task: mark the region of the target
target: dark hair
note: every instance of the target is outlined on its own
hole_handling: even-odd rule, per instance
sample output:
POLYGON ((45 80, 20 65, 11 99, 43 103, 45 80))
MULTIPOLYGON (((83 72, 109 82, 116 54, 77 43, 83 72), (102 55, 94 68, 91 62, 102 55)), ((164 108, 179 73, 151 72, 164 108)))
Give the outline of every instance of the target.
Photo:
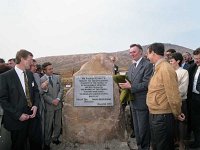
POLYGON ((40 64, 36 64, 36 69, 37 67, 36 72, 39 71, 39 73, 42 69, 42 66, 40 64))
POLYGON ((12 58, 7 61, 14 61, 15 62, 16 61, 15 58, 12 58))
POLYGON ((0 63, 5 63, 5 60, 2 58, 0 58, 0 63))
POLYGON ((198 48, 194 51, 193 50, 193 55, 197 55, 200 54, 200 47, 198 48))
POLYGON ((45 70, 47 66, 52 65, 50 62, 46 62, 42 64, 42 69, 45 70))
POLYGON ((42 66, 40 64, 36 64, 36 66, 38 69, 42 69, 42 66))
POLYGON ((30 52, 24 49, 22 49, 18 51, 16 55, 16 64, 19 64, 21 62, 21 58, 22 58, 26 59, 29 55, 33 57, 33 54, 30 52))
POLYGON ((142 46, 139 44, 132 44, 131 43, 130 48, 135 47, 136 47, 143 51, 142 46))
POLYGON ((190 53, 186 51, 185 53, 186 53, 191 56, 191 53, 190 53))
POLYGON ((175 59, 177 62, 179 59, 180 63, 179 61, 179 66, 181 66, 183 59, 183 57, 181 53, 177 52, 176 53, 172 53, 170 60, 171 59, 175 59))
POLYGON ((0 74, 5 72, 11 69, 11 67, 6 64, 0 64, 0 74))
POLYGON ((34 62, 36 62, 36 60, 34 59, 31 60, 34 62))
POLYGON ((169 49, 165 52, 176 53, 176 50, 174 49, 169 49))
POLYGON ((164 56, 164 50, 165 52, 164 48, 164 44, 162 43, 154 43, 152 44, 148 47, 149 51, 150 54, 153 50, 154 52, 154 53, 158 54, 156 55, 164 56))

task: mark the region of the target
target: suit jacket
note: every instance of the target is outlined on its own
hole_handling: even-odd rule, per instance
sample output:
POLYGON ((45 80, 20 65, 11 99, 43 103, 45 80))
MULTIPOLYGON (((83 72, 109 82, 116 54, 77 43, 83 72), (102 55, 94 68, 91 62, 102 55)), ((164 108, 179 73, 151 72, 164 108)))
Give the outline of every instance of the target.
MULTIPOLYGON (((60 78, 58 75, 52 75, 53 88, 49 82, 48 85, 48 90, 46 91, 44 91, 43 96, 42 94, 45 103, 45 107, 47 111, 52 111, 57 110, 62 108, 62 101, 63 93, 63 89, 60 78), (57 106, 53 105, 52 102, 52 101, 57 98, 61 99, 60 100, 60 101, 57 106)), ((41 82, 45 82, 43 81, 48 80, 48 78, 45 74, 42 78, 41 76, 41 82)))
MULTIPOLYGON (((27 113, 28 111, 27 104, 27 100, 22 86, 19 78, 14 68, 0 75, 0 102, 2 105, 3 110, 4 108, 4 116, 3 120, 5 128, 9 130, 18 130, 22 128, 27 125, 27 121, 19 121, 19 119, 22 114, 23 113, 27 113)), ((29 88, 31 100, 33 105, 38 107, 39 99, 39 93, 37 85, 34 79, 33 74, 29 71, 27 71, 27 75, 29 88)))
POLYGON ((133 67, 134 64, 133 63, 130 67, 127 74, 128 75, 128 79, 131 81, 132 89, 131 87, 131 92, 134 96, 133 104, 134 108, 135 109, 146 110, 148 109, 146 103, 146 97, 148 88, 148 84, 153 71, 153 64, 150 63, 148 59, 142 58, 138 65, 134 70, 133 67))
POLYGON ((42 99, 43 90, 41 89, 40 76, 38 73, 34 73, 33 75, 36 83, 37 83, 38 88, 40 95, 39 109, 41 109, 38 111, 43 112, 41 111, 45 110, 45 104, 43 98, 42 99))
POLYGON ((185 69, 188 70, 190 66, 190 64, 186 63, 182 66, 184 70, 185 69))
POLYGON ((196 89, 199 93, 200 91, 200 74, 199 74, 197 82, 196 89))
POLYGON ((119 69, 117 65, 114 64, 113 71, 115 75, 119 73, 119 69))
MULTIPOLYGON (((191 99, 192 95, 193 85, 194 81, 194 77, 198 68, 199 67, 195 64, 197 63, 195 63, 191 65, 188 70, 189 74, 189 81, 188 92, 188 96, 187 96, 189 100, 191 99)), ((197 85, 198 85, 200 78, 199 80, 200 77, 198 77, 197 85)))

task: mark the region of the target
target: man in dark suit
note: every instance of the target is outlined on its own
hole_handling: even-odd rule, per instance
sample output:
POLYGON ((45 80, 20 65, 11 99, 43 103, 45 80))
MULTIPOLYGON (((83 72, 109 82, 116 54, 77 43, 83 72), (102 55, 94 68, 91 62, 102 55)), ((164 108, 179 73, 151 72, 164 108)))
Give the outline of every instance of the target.
POLYGON ((115 75, 119 73, 119 67, 115 64, 116 60, 117 59, 113 56, 110 57, 110 58, 113 63, 113 72, 115 75))
POLYGON ((185 62, 184 59, 181 65, 182 68, 188 70, 190 66, 190 64, 185 62))
POLYGON ((194 61, 191 54, 189 52, 185 52, 182 54, 184 59, 185 63, 190 65, 194 64, 194 61))
POLYGON ((130 102, 130 104, 132 112, 134 128, 137 143, 138 149, 143 150, 149 150, 150 148, 150 135, 149 116, 149 112, 146 103, 146 97, 148 88, 148 84, 153 71, 153 66, 147 59, 142 57, 143 50, 141 46, 138 44, 132 44, 130 47, 129 53, 133 60, 133 62, 128 71, 128 78, 130 82, 130 84, 127 80, 126 83, 121 83, 119 84, 122 89, 127 88, 125 89, 130 89, 134 97, 134 100, 130 102))
POLYGON ((200 92, 200 75, 199 73, 198 78, 196 88, 197 91, 200 92))
POLYGON ((41 134, 40 128, 39 117, 37 111, 39 100, 39 94, 37 85, 34 80, 33 74, 25 69, 29 69, 32 62, 32 57, 33 57, 32 53, 26 50, 19 50, 16 55, 16 67, 0 75, 0 102, 4 111, 3 122, 5 127, 11 134, 12 146, 12 150, 23 150, 27 149, 27 139, 29 139, 30 150, 38 149, 37 150, 43 149, 41 147, 41 139, 40 132, 41 134))
MULTIPOLYGON (((2 119, 3 119, 3 110, 1 106, 1 103, 0 105, 0 149, 3 150, 10 150, 11 146, 10 134, 4 127, 2 119)), ((1 74, 11 69, 11 67, 4 63, 1 64, 0 62, 0 74, 1 74)))
POLYGON ((190 109, 191 111, 191 121, 192 129, 194 134, 194 138, 195 142, 190 145, 191 148, 196 148, 200 147, 200 93, 199 89, 200 77, 200 47, 193 52, 194 58, 194 62, 196 62, 192 65, 191 66, 188 71, 189 73, 189 78, 188 97, 190 97, 191 98, 189 103, 191 107, 190 109))
POLYGON ((44 90, 43 97, 45 104, 46 111, 45 114, 45 144, 44 148, 45 150, 49 150, 50 149, 51 137, 53 136, 52 142, 57 145, 60 143, 59 138, 61 132, 61 128, 62 110, 62 101, 63 91, 63 87, 61 84, 60 76, 53 74, 53 67, 51 63, 49 62, 45 62, 42 66, 45 74, 41 79, 41 83, 48 81, 46 90, 44 90))

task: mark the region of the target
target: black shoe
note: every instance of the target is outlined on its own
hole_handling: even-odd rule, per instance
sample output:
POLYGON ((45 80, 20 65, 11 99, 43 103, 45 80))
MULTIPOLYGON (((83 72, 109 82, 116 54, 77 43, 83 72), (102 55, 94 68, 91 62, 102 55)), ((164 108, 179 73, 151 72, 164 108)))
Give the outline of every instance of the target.
POLYGON ((189 148, 193 148, 191 149, 196 148, 200 148, 200 143, 193 143, 189 145, 189 148))
POLYGON ((48 145, 44 145, 43 150, 50 150, 50 146, 48 145))
POLYGON ((60 142, 57 138, 57 140, 53 140, 52 143, 57 145, 61 143, 61 140, 60 142))

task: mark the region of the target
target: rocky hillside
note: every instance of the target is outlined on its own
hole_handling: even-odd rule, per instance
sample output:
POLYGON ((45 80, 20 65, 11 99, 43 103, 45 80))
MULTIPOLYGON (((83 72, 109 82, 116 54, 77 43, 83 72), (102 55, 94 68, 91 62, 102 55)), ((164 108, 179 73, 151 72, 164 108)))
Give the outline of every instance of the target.
MULTIPOLYGON (((71 55, 53 56, 37 58, 37 62, 41 64, 48 61, 52 63, 54 67, 54 71, 63 75, 71 76, 74 72, 78 71, 82 65, 90 59, 92 55, 93 55, 97 54, 95 53, 91 54, 83 54, 71 55)), ((122 50, 124 51, 120 51, 111 53, 105 53, 109 56, 115 56, 117 59, 116 63, 119 67, 120 70, 126 70, 130 64, 131 63, 131 59, 129 55, 129 51, 127 50, 122 50)), ((187 51, 191 53, 192 53, 192 51, 191 49, 176 45, 170 44, 165 44, 165 48, 166 50, 172 48, 181 53, 187 51)), ((145 53, 149 45, 145 45, 144 47, 143 45, 144 53, 145 53)))

